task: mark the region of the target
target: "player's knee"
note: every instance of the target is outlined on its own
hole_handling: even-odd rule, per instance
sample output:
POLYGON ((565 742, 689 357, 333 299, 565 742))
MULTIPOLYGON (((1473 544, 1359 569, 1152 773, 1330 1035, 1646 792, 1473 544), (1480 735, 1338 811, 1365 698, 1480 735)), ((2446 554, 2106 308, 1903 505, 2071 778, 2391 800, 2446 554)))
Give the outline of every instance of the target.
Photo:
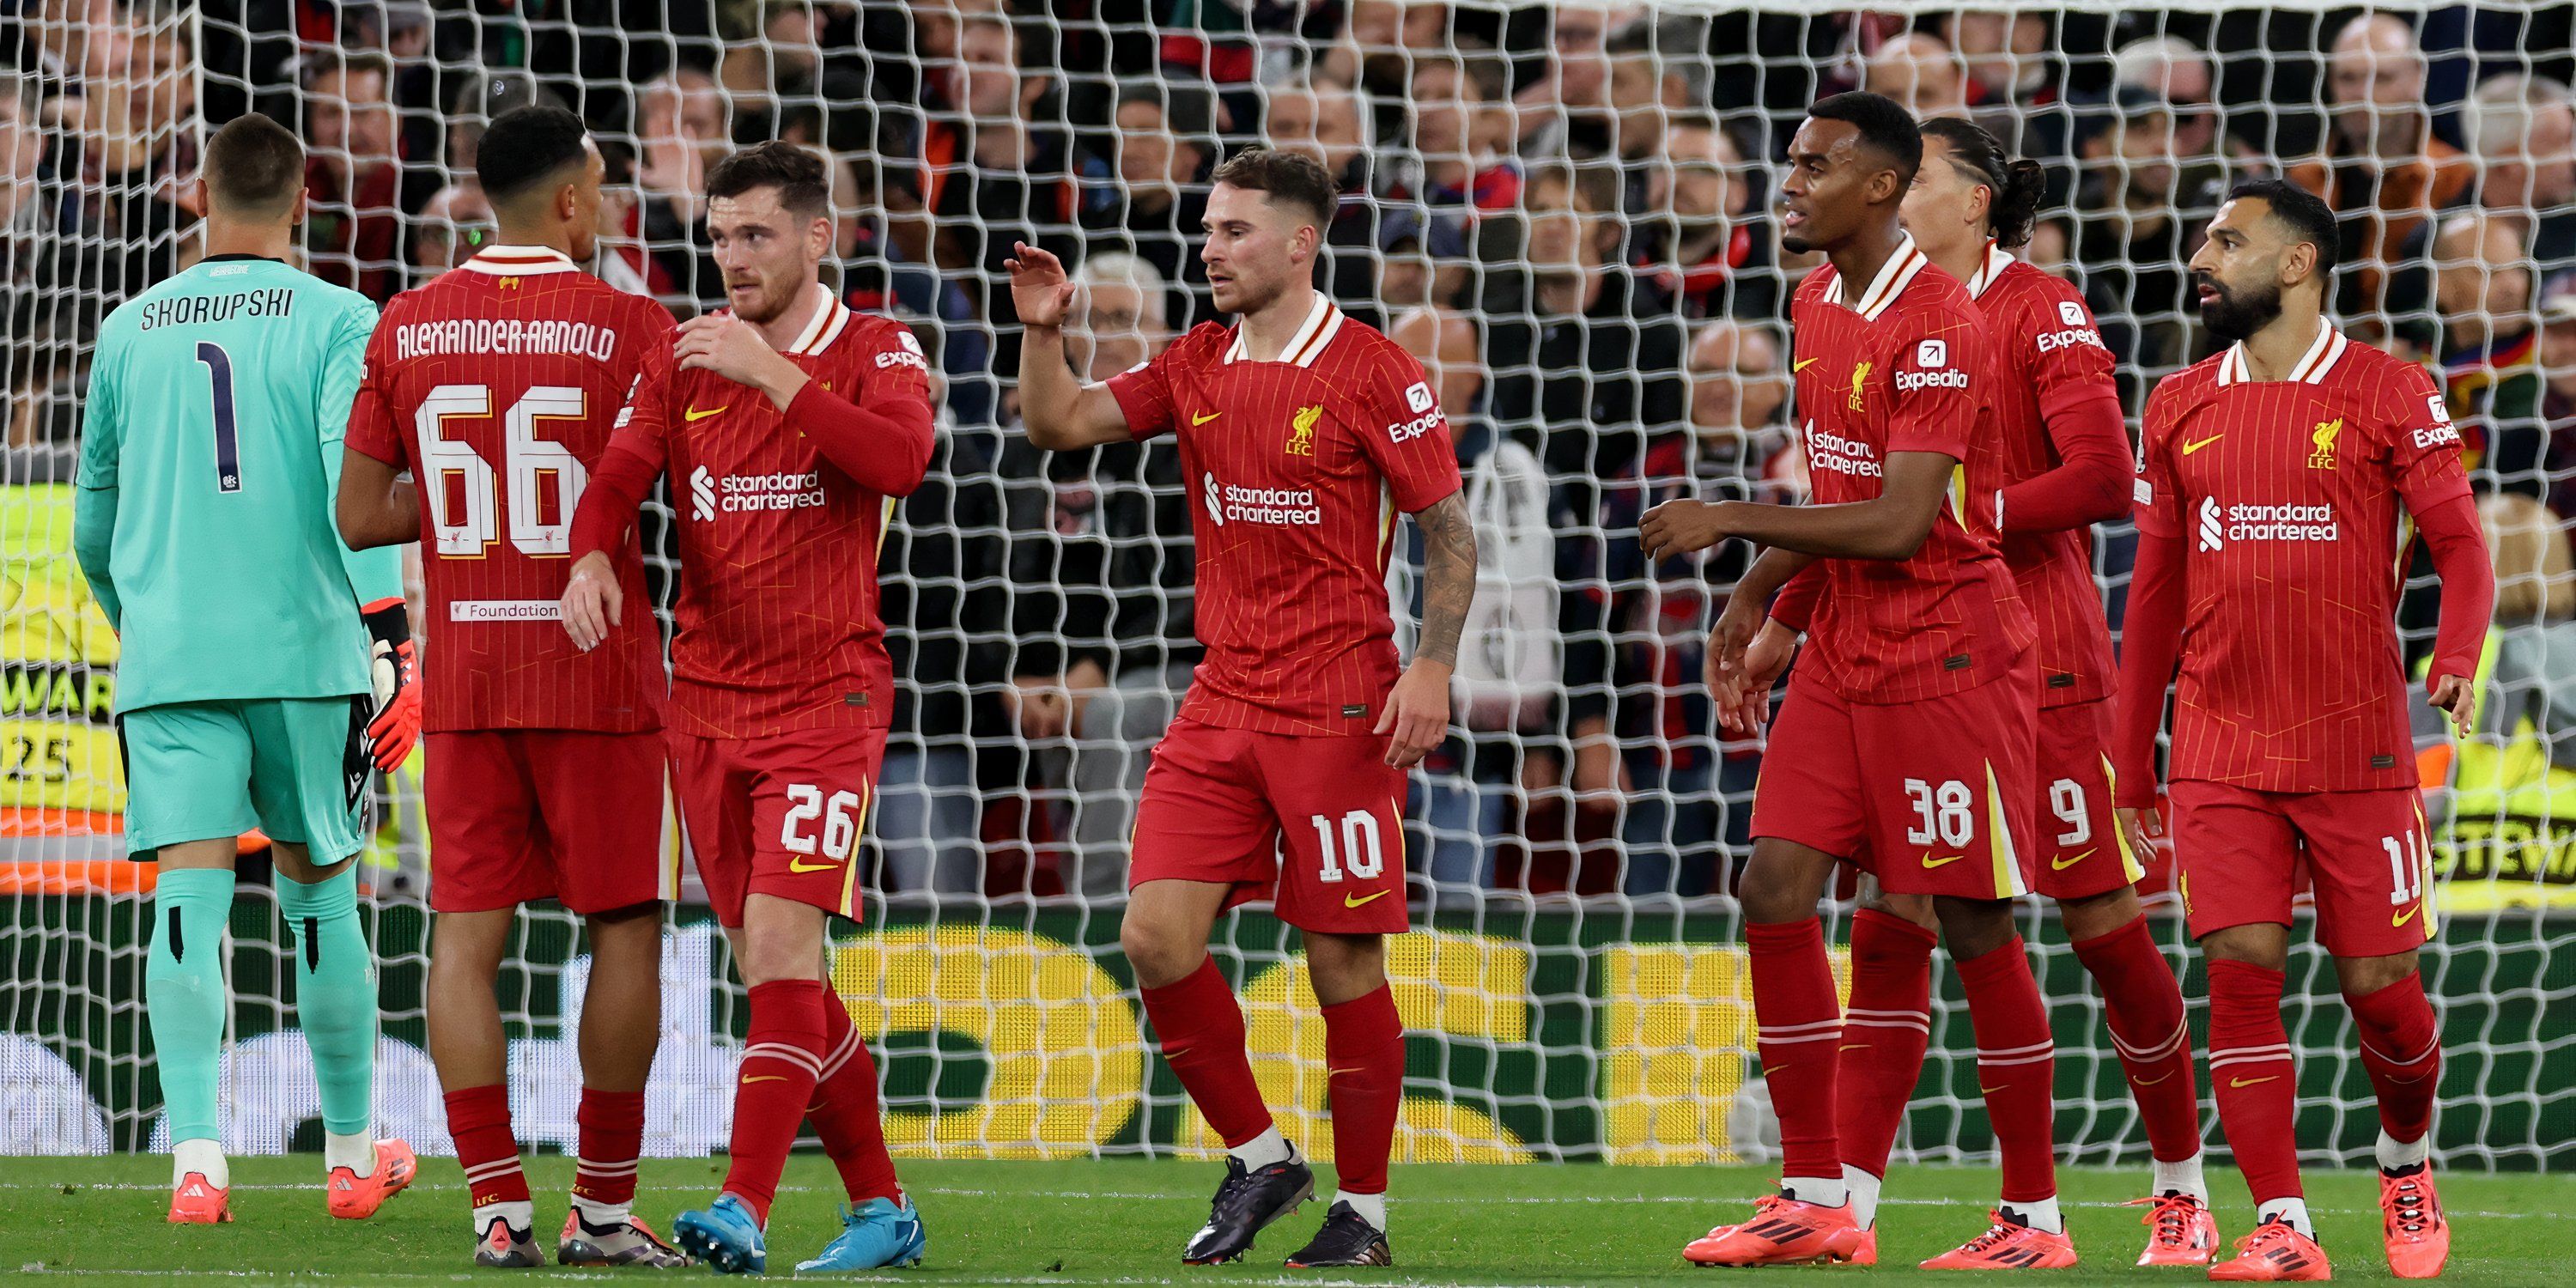
POLYGON ((1955 961, 1972 958, 2008 945, 2016 934, 2012 916, 2012 905, 2003 901, 1971 899, 1942 896, 1931 900, 1943 941, 1955 961))
POLYGON ((1179 933, 1176 928, 1155 919, 1135 916, 1131 907, 1130 914, 1122 922, 1120 933, 1121 949, 1136 972, 1139 985, 1150 988, 1164 987, 1178 982, 1196 970, 1205 953, 1204 938, 1193 940, 1179 933))
POLYGON ((1387 984, 1383 935, 1344 935, 1309 932, 1305 937, 1311 983, 1321 1004, 1330 1006, 1364 997, 1387 984))
POLYGON ((2411 949, 2402 953, 2368 957, 2336 957, 2335 962, 2340 989, 2347 997, 2364 997, 2393 985, 2420 970, 2419 953, 2411 949))
POLYGON ((2120 929, 2141 915, 2141 908, 2132 887, 2122 886, 2102 894, 2059 901, 2061 921, 2069 940, 2079 942, 2097 938, 2120 929))
POLYGON ((1864 906, 1907 921, 1926 930, 1939 930, 1939 922, 1934 912, 1931 897, 1918 894, 1895 893, 1880 889, 1864 902, 1864 906))
POLYGON ((2202 937, 2199 943, 2205 957, 2211 961, 2235 961, 2268 971, 2285 971, 2287 963, 2288 935, 2286 927, 2268 922, 2222 928, 2202 937))

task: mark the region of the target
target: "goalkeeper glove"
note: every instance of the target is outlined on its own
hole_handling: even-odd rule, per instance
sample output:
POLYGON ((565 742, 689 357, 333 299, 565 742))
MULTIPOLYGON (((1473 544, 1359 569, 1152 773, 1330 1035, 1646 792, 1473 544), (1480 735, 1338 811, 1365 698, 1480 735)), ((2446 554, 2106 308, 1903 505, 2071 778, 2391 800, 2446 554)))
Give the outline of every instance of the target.
POLYGON ((370 666, 374 712, 368 727, 375 767, 388 774, 400 766, 408 757, 420 734, 421 700, 416 673, 415 644, 411 641, 406 602, 400 597, 390 597, 367 605, 361 613, 371 639, 370 666))

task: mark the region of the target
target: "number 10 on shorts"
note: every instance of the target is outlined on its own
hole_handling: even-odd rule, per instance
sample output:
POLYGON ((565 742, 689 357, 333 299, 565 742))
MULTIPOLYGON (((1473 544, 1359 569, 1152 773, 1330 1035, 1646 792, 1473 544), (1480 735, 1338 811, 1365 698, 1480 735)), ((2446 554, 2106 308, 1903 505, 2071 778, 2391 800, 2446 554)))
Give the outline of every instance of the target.
POLYGON ((1379 824, 1374 815, 1366 809, 1348 811, 1338 819, 1338 849, 1335 821, 1329 814, 1310 815, 1310 823, 1317 834, 1322 866, 1320 881, 1327 883, 1342 883, 1346 864, 1349 876, 1361 881, 1375 880, 1384 870, 1379 824))

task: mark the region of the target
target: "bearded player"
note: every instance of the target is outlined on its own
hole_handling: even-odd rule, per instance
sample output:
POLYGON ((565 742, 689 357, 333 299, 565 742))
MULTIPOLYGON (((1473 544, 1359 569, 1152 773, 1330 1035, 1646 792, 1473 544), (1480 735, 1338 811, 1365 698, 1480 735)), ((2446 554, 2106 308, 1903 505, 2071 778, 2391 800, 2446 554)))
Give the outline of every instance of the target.
POLYGON ((1892 895, 1929 898, 1966 989, 1986 1099, 2002 1156, 2002 1199, 1990 1228, 1926 1268, 2041 1268, 2074 1264, 2053 1184, 2050 1024, 2006 901, 2027 892, 2021 860, 2032 831, 2038 680, 2033 626, 2001 552, 1991 504, 2002 466, 1991 410, 2000 376, 1974 302, 1899 226, 1900 207, 1924 153, 1920 132, 1903 107, 1880 95, 1850 92, 1817 102, 1790 144, 1783 245, 1827 255, 1793 300, 1798 393, 1817 505, 1669 502, 1647 514, 1640 535, 1651 557, 1700 550, 1733 536, 1768 546, 1714 628, 1711 687, 1738 728, 1777 675, 1744 672, 1768 594, 1794 573, 1821 592, 1756 788, 1752 855, 1741 882, 1761 1063, 1780 1119, 1785 1180, 1744 1225, 1720 1227, 1684 1250, 1699 1265, 1853 1261, 1875 1256, 1856 1217, 1837 1142, 1837 1048, 1845 1031, 1816 905, 1840 862, 1860 864, 1892 895))
POLYGON ((933 445, 927 365, 917 341, 899 322, 852 313, 818 279, 832 240, 826 169, 818 155, 777 141, 735 152, 708 171, 708 229, 731 309, 685 323, 673 348, 652 358, 575 515, 563 625, 585 651, 615 637, 628 596, 614 558, 656 476, 673 477, 681 565, 668 743, 690 849, 750 992, 750 1029, 736 1087, 728 1173, 714 1203, 676 1218, 674 1238, 727 1274, 766 1270, 765 1227, 787 1153, 809 1114, 849 1195, 840 1236, 798 1270, 859 1270, 918 1262, 927 1246, 919 1215, 899 1187, 881 1130, 875 1065, 828 980, 827 917, 860 915, 858 837, 873 799, 894 691, 878 606, 877 554, 892 503, 922 482, 933 445))
MULTIPOLYGON (((367 377, 351 414, 338 505, 341 534, 355 548, 419 541, 435 644, 428 648, 426 787, 435 921, 428 992, 429 1044, 469 1192, 478 1265, 521 1268, 543 1264, 510 1115, 507 1040, 493 991, 521 903, 552 897, 584 919, 593 963, 582 1008, 578 1164, 556 1256, 564 1265, 685 1265, 631 1213, 645 1114, 645 1089, 659 1035, 661 902, 674 894, 663 863, 660 641, 648 620, 619 627, 605 649, 576 650, 556 622, 570 556, 570 519, 618 411, 650 358, 669 351, 672 321, 654 301, 614 290, 578 267, 592 257, 603 160, 576 115, 557 107, 524 107, 496 117, 477 152, 477 176, 498 217, 499 243, 389 305, 368 349, 367 377)), ((642 593, 641 551, 628 539, 613 555, 622 586, 642 593)))
POLYGON ((1388 1265, 1386 1171, 1403 1094, 1404 1032, 1386 977, 1384 936, 1407 929, 1401 815, 1409 768, 1446 735, 1451 668, 1475 577, 1474 537, 1445 420, 1418 361, 1373 329, 1347 318, 1311 285, 1316 252, 1337 205, 1336 185, 1315 160, 1257 148, 1232 157, 1214 173, 1202 257, 1217 306, 1239 324, 1204 323, 1146 364, 1102 384, 1078 385, 1064 356, 1061 326, 1075 292, 1056 257, 1021 244, 1009 264, 1021 319, 1028 325, 1019 388, 1032 443, 1057 451, 1174 433, 1197 499, 1198 629, 1207 653, 1167 737, 1156 747, 1138 809, 1122 942, 1169 1065, 1228 1150, 1227 1175, 1182 1259, 1200 1264, 1241 1258, 1258 1232, 1312 1195, 1312 1172, 1265 1107, 1247 1055, 1243 1014, 1205 944, 1225 908, 1272 897, 1280 919, 1301 929, 1323 1019, 1338 1193, 1317 1236, 1286 1261, 1292 1267, 1388 1265), (1399 674, 1385 576, 1398 508, 1414 515, 1426 545, 1424 619, 1414 661, 1399 674))
MULTIPOLYGON (((2100 988, 2112 1034, 2143 1120, 2154 1163, 2144 1264, 2208 1264, 2219 1242, 2207 1202, 2192 1051, 2178 981, 2148 928, 2132 884, 2143 875, 2113 817, 2108 753, 2114 672, 2110 634, 2091 570, 2091 524, 2129 513, 2130 455, 2109 352, 2074 286, 2011 255, 2029 236, 2044 177, 2036 162, 2010 160, 1994 137, 1970 121, 1938 118, 1922 122, 1923 160, 1903 205, 1903 224, 1932 264, 1962 281, 1985 320, 2002 378, 1993 402, 2006 472, 1993 503, 2005 558, 2039 631, 2038 832, 2023 859, 2031 886, 2056 901, 2073 950, 2100 988)), ((1856 913, 1851 932, 1852 985, 1836 1077, 1842 1158, 1855 1219, 1869 1243, 1888 1154, 1921 1071, 1928 1036, 1934 917, 1921 896, 1884 894, 1856 913)), ((1748 669, 1769 674, 1787 660, 1804 621, 1787 621, 1777 606, 1748 655, 1748 669)))
POLYGON ((2165 831, 2155 806, 2154 752, 2168 683, 2179 672, 2170 757, 2172 831, 2188 925, 2209 963, 2209 1072, 2222 1128, 2258 1206, 2260 1224, 2210 1277, 2237 1281, 2326 1280, 2330 1273, 2302 1194, 2295 1139, 2297 1073, 2280 1009, 2298 870, 2312 883, 2318 940, 2333 958, 2377 1101, 2384 1238, 2390 1269, 2401 1278, 2438 1275, 2450 1240, 2430 1171, 2429 1132, 2441 1060, 2437 1023, 2418 974, 2419 950, 2433 932, 2427 840, 2394 618, 2402 573, 2400 505, 2428 546, 2441 582, 2440 622, 2427 684, 2433 704, 2464 724, 2495 591, 2483 537, 2444 397, 2424 370, 2341 335, 2323 316, 2338 247, 2334 215, 2320 199, 2290 184, 2261 180, 2236 187, 2192 260, 2203 321, 2231 347, 2158 384, 2146 410, 2137 494, 2140 547, 2127 618, 2116 733, 2119 819, 2136 846, 2165 831))

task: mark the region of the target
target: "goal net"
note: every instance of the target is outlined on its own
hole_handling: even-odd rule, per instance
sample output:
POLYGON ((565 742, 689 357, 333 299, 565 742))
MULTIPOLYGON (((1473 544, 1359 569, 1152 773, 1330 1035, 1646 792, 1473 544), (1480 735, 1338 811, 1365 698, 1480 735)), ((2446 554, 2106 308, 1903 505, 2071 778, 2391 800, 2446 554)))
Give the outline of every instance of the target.
MULTIPOLYGON (((1027 447, 1014 415, 1019 330, 999 264, 1017 241, 1055 249, 1085 286, 1068 348, 1087 379, 1124 370, 1211 313, 1196 233, 1212 162, 1255 141, 1317 155, 1344 186, 1318 277, 1342 307, 1423 357, 1456 437, 1486 565, 1461 656, 1455 736, 1415 776, 1402 845, 1416 929, 1389 950, 1410 1049, 1402 1159, 1752 1162, 1770 1147, 1734 893, 1763 746, 1718 732, 1701 678, 1703 636, 1747 553, 1652 563, 1635 537, 1642 510, 1674 496, 1799 499, 1808 477, 1790 406, 1786 300, 1810 261, 1782 249, 1772 216, 1785 140, 1815 97, 1861 85, 1985 125, 2050 176, 2029 258, 2084 288, 2133 418, 2155 381, 2212 351, 2183 267, 2231 181, 2281 171, 2331 193, 2346 230, 2337 323, 2433 367, 2464 430, 2504 584, 2475 733, 2457 740, 2418 714, 2439 881, 2426 968, 2449 1054, 2435 1145, 2449 1166, 2528 1170, 2576 1162, 2576 590, 2563 521, 2576 492, 2574 5, 2384 5, 2377 20, 2319 3, 2005 6, 1420 2, 1409 0, 551 0, 504 6, 437 0, 22 0, 0 22, 20 75, 0 91, 0 262, 8 434, 0 496, 0 1154, 145 1149, 155 1144, 160 1100, 141 998, 152 869, 122 860, 123 781, 112 718, 117 649, 71 558, 72 473, 90 342, 107 310, 198 255, 189 189, 206 129, 251 110, 294 125, 312 152, 306 265, 383 301, 495 239, 470 160, 491 115, 533 101, 577 108, 611 160, 597 273, 690 315, 720 298, 697 185, 725 149, 778 136, 827 150, 834 166, 832 283, 854 305, 910 323, 937 374, 939 449, 884 549, 885 607, 902 695, 867 852, 867 923, 838 927, 833 980, 880 1057, 896 1139, 914 1155, 1010 1158, 1206 1152, 1214 1143, 1154 1054, 1117 934, 1138 784, 1194 662, 1191 495, 1169 441, 1050 456, 1027 447)), ((417 759, 382 785, 364 872, 381 966, 383 1115, 430 1153, 447 1145, 422 1034, 429 857, 417 759)), ((311 1145, 320 1128, 275 915, 250 844, 230 945, 229 1144, 243 1152, 311 1145)), ((648 1149, 681 1155, 721 1148, 746 1008, 721 935, 690 900, 672 911, 648 1149)), ((517 1124, 532 1144, 570 1147, 585 958, 577 921, 548 905, 527 910, 504 981, 517 1124)), ((1222 922, 1215 954, 1244 992, 1256 1071, 1293 1137, 1325 1148, 1323 1040, 1294 935, 1257 904, 1222 922)), ((2092 988, 2048 907, 2021 913, 2055 1016, 2059 1138, 2070 1161, 2141 1163, 2146 1147, 2092 988)), ((2376 1129, 2351 1027, 2303 916, 2285 1003, 2300 1061, 2298 1142, 2312 1161, 2361 1160, 2376 1129)), ((1961 994, 1945 965, 1902 1158, 1992 1157, 1961 994)), ((2188 997, 2205 993, 2159 858, 2142 888, 2188 997)), ((2117 627, 2135 537, 2119 523, 2093 535, 2098 584, 2117 627)), ((2430 650, 2429 566, 2411 555, 2400 627, 2410 660, 2430 650)), ((658 604, 683 580, 659 501, 647 530, 658 604)), ((1389 581, 1399 622, 1416 607, 1409 535, 1389 581)))

